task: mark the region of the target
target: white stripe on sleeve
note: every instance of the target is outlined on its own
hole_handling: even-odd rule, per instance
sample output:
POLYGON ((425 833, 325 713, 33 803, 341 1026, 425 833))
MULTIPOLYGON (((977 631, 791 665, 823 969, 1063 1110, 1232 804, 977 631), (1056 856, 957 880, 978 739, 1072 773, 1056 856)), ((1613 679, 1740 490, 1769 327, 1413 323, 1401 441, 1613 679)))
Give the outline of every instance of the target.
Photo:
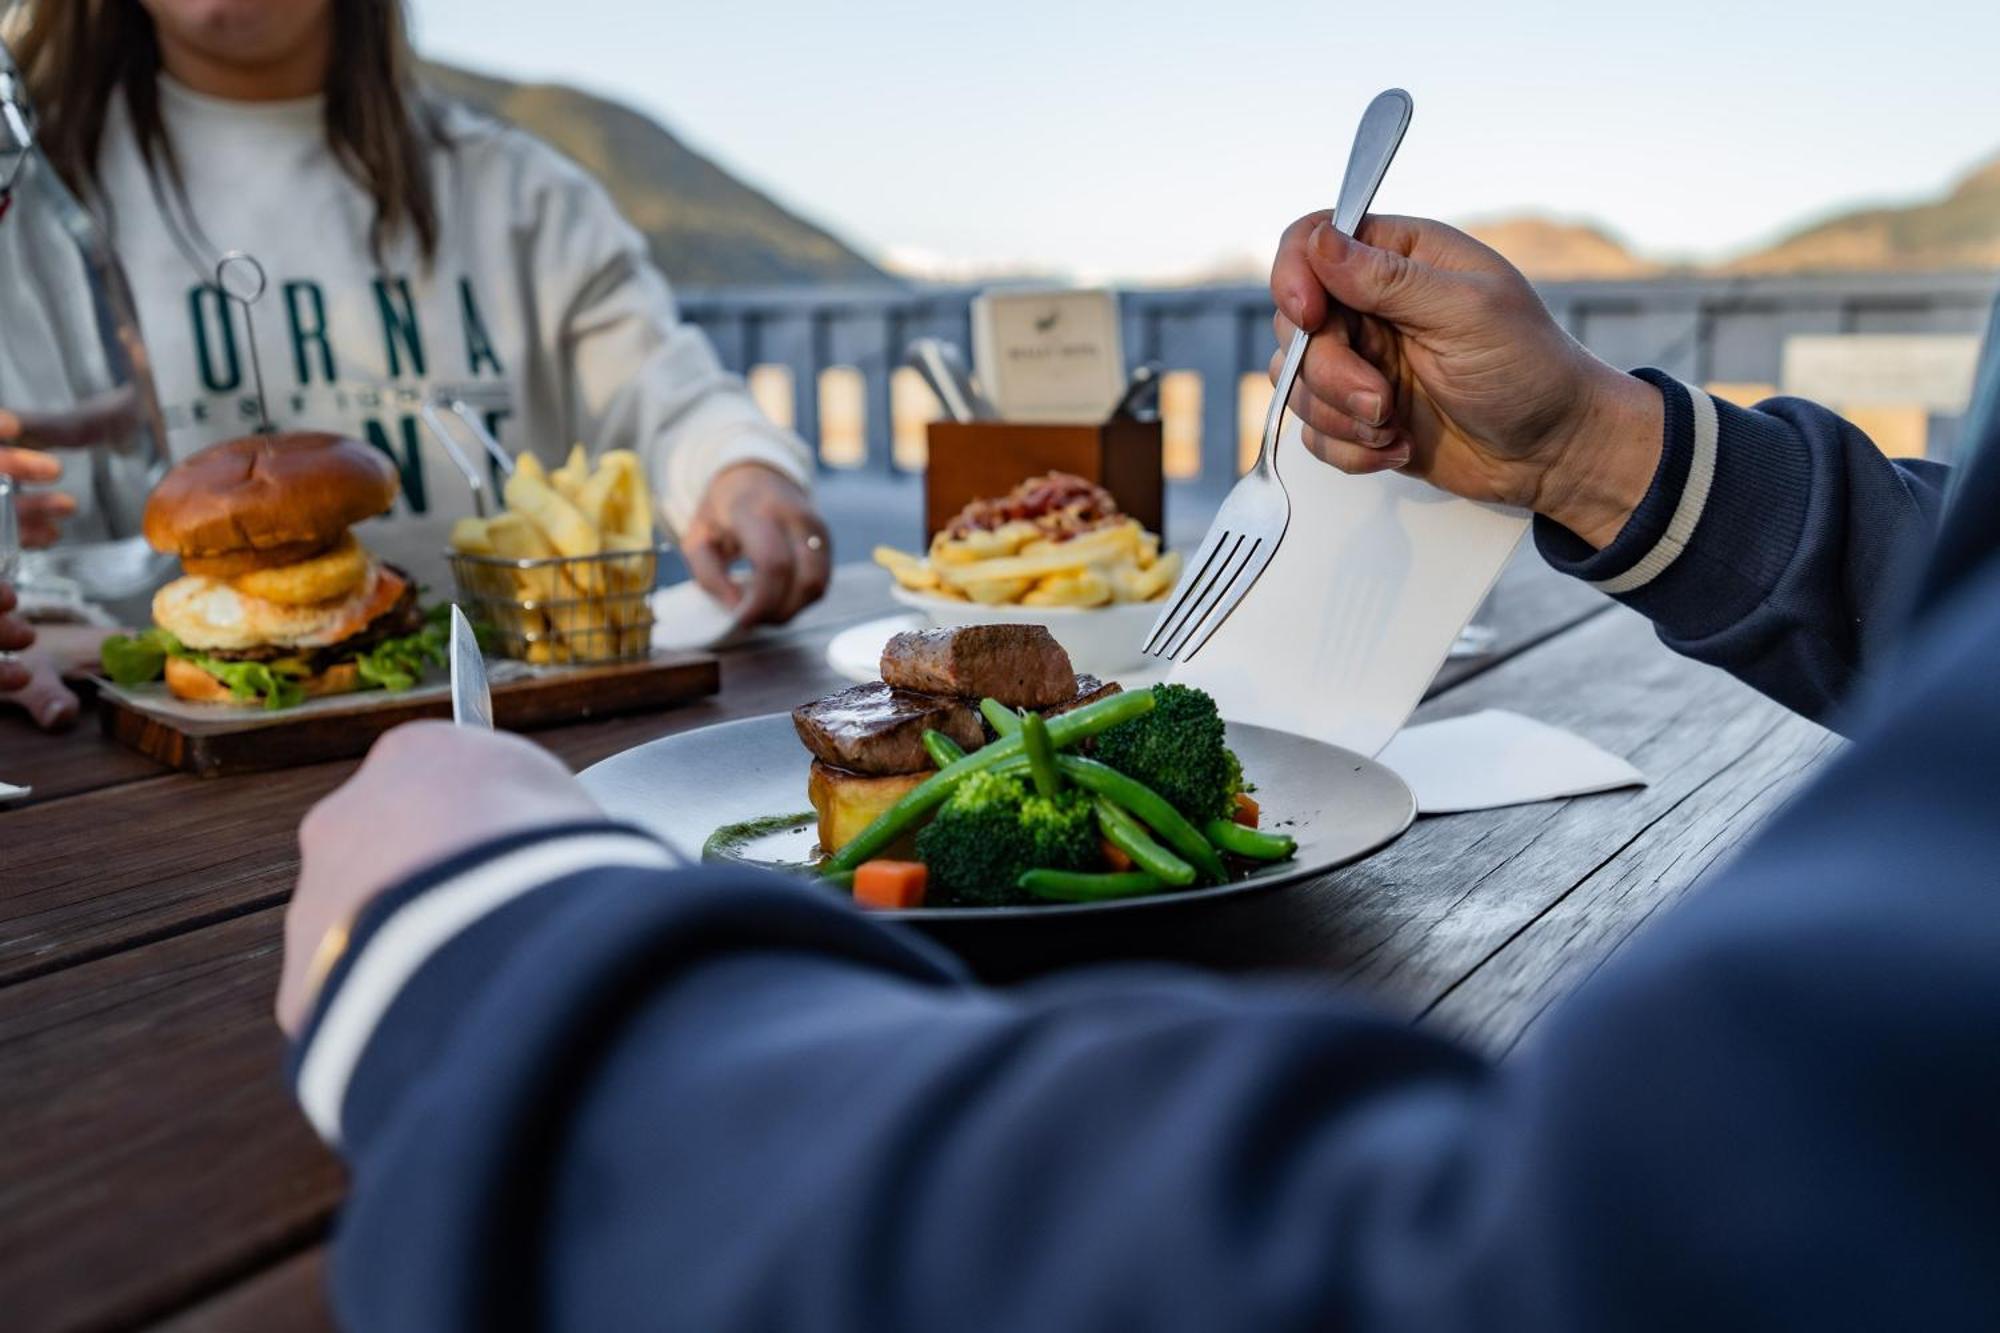
POLYGON ((1673 514, 1659 541, 1631 567, 1619 575, 1594 582, 1592 586, 1612 595, 1634 592, 1662 574, 1686 548, 1703 513, 1714 476, 1719 436, 1719 419, 1713 399, 1701 389, 1685 385, 1693 410, 1693 446, 1688 475, 1673 514))
POLYGON ((300 1068, 297 1096, 308 1118, 328 1144, 339 1144, 341 1111, 349 1081, 376 1026, 402 988, 438 949, 489 913, 545 883, 589 867, 669 868, 674 862, 662 845, 635 834, 596 832, 531 844, 483 863, 409 901, 379 925, 351 965, 311 1041, 300 1068))

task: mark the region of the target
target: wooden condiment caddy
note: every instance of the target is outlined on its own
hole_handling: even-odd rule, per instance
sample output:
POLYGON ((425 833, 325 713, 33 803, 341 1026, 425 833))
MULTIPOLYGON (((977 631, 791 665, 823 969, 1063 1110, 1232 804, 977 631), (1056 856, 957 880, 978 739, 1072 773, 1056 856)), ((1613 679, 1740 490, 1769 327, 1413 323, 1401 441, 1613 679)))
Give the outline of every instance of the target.
POLYGON ((996 421, 935 421, 928 426, 929 458, 925 481, 925 538, 927 542, 972 500, 1003 496, 1024 480, 1053 471, 1068 472, 1106 487, 1123 511, 1153 533, 1163 532, 1165 490, 1162 463, 1162 427, 1159 421, 1120 416, 1098 424, 1061 424, 996 421))

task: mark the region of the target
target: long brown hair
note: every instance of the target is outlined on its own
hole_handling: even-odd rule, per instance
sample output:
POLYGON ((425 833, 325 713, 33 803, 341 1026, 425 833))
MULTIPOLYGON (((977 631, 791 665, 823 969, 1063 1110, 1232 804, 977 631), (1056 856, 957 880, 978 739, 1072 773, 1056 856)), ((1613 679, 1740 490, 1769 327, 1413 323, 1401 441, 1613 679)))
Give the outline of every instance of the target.
MULTIPOLYGON (((144 159, 157 180, 163 167, 186 216, 190 216, 177 158, 161 115, 158 85, 160 50, 152 18, 136 0, 13 0, 0 0, 0 16, 41 119, 37 141, 55 168, 78 193, 95 194, 96 161, 113 95, 122 95, 144 159)), ((436 117, 417 86, 403 0, 332 0, 334 30, 330 68, 340 72, 325 87, 325 131, 335 157, 375 203, 370 242, 379 264, 387 239, 405 226, 412 230, 427 261, 435 252, 440 223, 427 154, 443 141, 436 117)))

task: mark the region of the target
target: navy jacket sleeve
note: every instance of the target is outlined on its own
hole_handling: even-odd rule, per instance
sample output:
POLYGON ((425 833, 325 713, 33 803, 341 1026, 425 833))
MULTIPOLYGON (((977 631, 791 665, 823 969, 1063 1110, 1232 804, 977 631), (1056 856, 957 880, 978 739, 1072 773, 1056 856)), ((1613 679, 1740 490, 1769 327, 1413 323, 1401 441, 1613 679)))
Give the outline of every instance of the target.
POLYGON ((855 1330, 1575 1329, 1990 1326, 2000 1319, 2000 1142, 1994 1033, 2000 1030, 2000 824, 1966 805, 1989 800, 2000 739, 2000 573, 1992 563, 1938 614, 1849 751, 1715 883, 1642 934, 1499 1066, 1352 1002, 1237 986, 1165 970, 1097 971, 995 994, 914 935, 875 924, 813 887, 719 867, 669 870, 657 845, 613 827, 558 830, 483 848, 402 887, 369 910, 293 1056, 302 1102, 354 1168, 332 1267, 337 1310, 349 1327, 419 1333, 516 1327, 855 1330))
POLYGON ((1537 546, 1552 566, 1588 581, 1653 619, 1663 642, 1686 655, 1721 667, 1799 713, 1830 724, 1861 673, 1876 668, 1899 630, 1905 601, 1932 546, 1949 469, 1937 462, 1887 459, 1859 429, 1827 409, 1797 398, 1774 398, 1746 410, 1653 370, 1636 374, 1662 390, 1666 409, 1665 448, 1652 486, 1618 538, 1599 552, 1545 517, 1535 522, 1537 546))

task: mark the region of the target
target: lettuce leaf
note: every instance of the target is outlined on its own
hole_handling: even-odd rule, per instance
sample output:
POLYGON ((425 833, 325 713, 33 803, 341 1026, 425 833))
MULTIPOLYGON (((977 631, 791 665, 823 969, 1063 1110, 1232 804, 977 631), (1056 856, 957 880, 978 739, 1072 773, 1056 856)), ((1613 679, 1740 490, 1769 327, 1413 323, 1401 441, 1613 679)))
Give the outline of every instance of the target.
MULTIPOLYGON (((99 651, 106 675, 118 685, 130 687, 160 680, 168 658, 180 658, 222 680, 237 701, 261 701, 264 708, 274 710, 295 706, 306 698, 301 680, 309 673, 302 660, 288 659, 267 663, 224 660, 187 649, 174 635, 156 627, 133 635, 107 636, 99 651)), ((425 611, 425 627, 417 633, 384 641, 353 659, 365 684, 390 691, 403 691, 417 686, 428 668, 446 664, 450 604, 440 604, 425 611)))
POLYGON ((386 640, 355 658, 361 679, 384 690, 397 691, 413 688, 421 679, 428 667, 443 665, 447 659, 449 604, 434 606, 425 612, 425 627, 414 634, 386 640))
POLYGON ((100 660, 107 676, 118 685, 129 687, 161 679, 168 657, 185 656, 185 650, 174 635, 162 629, 152 628, 132 636, 114 635, 106 638, 100 646, 100 660))
POLYGON ((246 702, 260 699, 265 710, 275 710, 298 705, 305 697, 302 681, 303 668, 299 664, 282 662, 267 663, 223 660, 197 654, 184 654, 193 665, 215 676, 229 688, 233 698, 246 702))

